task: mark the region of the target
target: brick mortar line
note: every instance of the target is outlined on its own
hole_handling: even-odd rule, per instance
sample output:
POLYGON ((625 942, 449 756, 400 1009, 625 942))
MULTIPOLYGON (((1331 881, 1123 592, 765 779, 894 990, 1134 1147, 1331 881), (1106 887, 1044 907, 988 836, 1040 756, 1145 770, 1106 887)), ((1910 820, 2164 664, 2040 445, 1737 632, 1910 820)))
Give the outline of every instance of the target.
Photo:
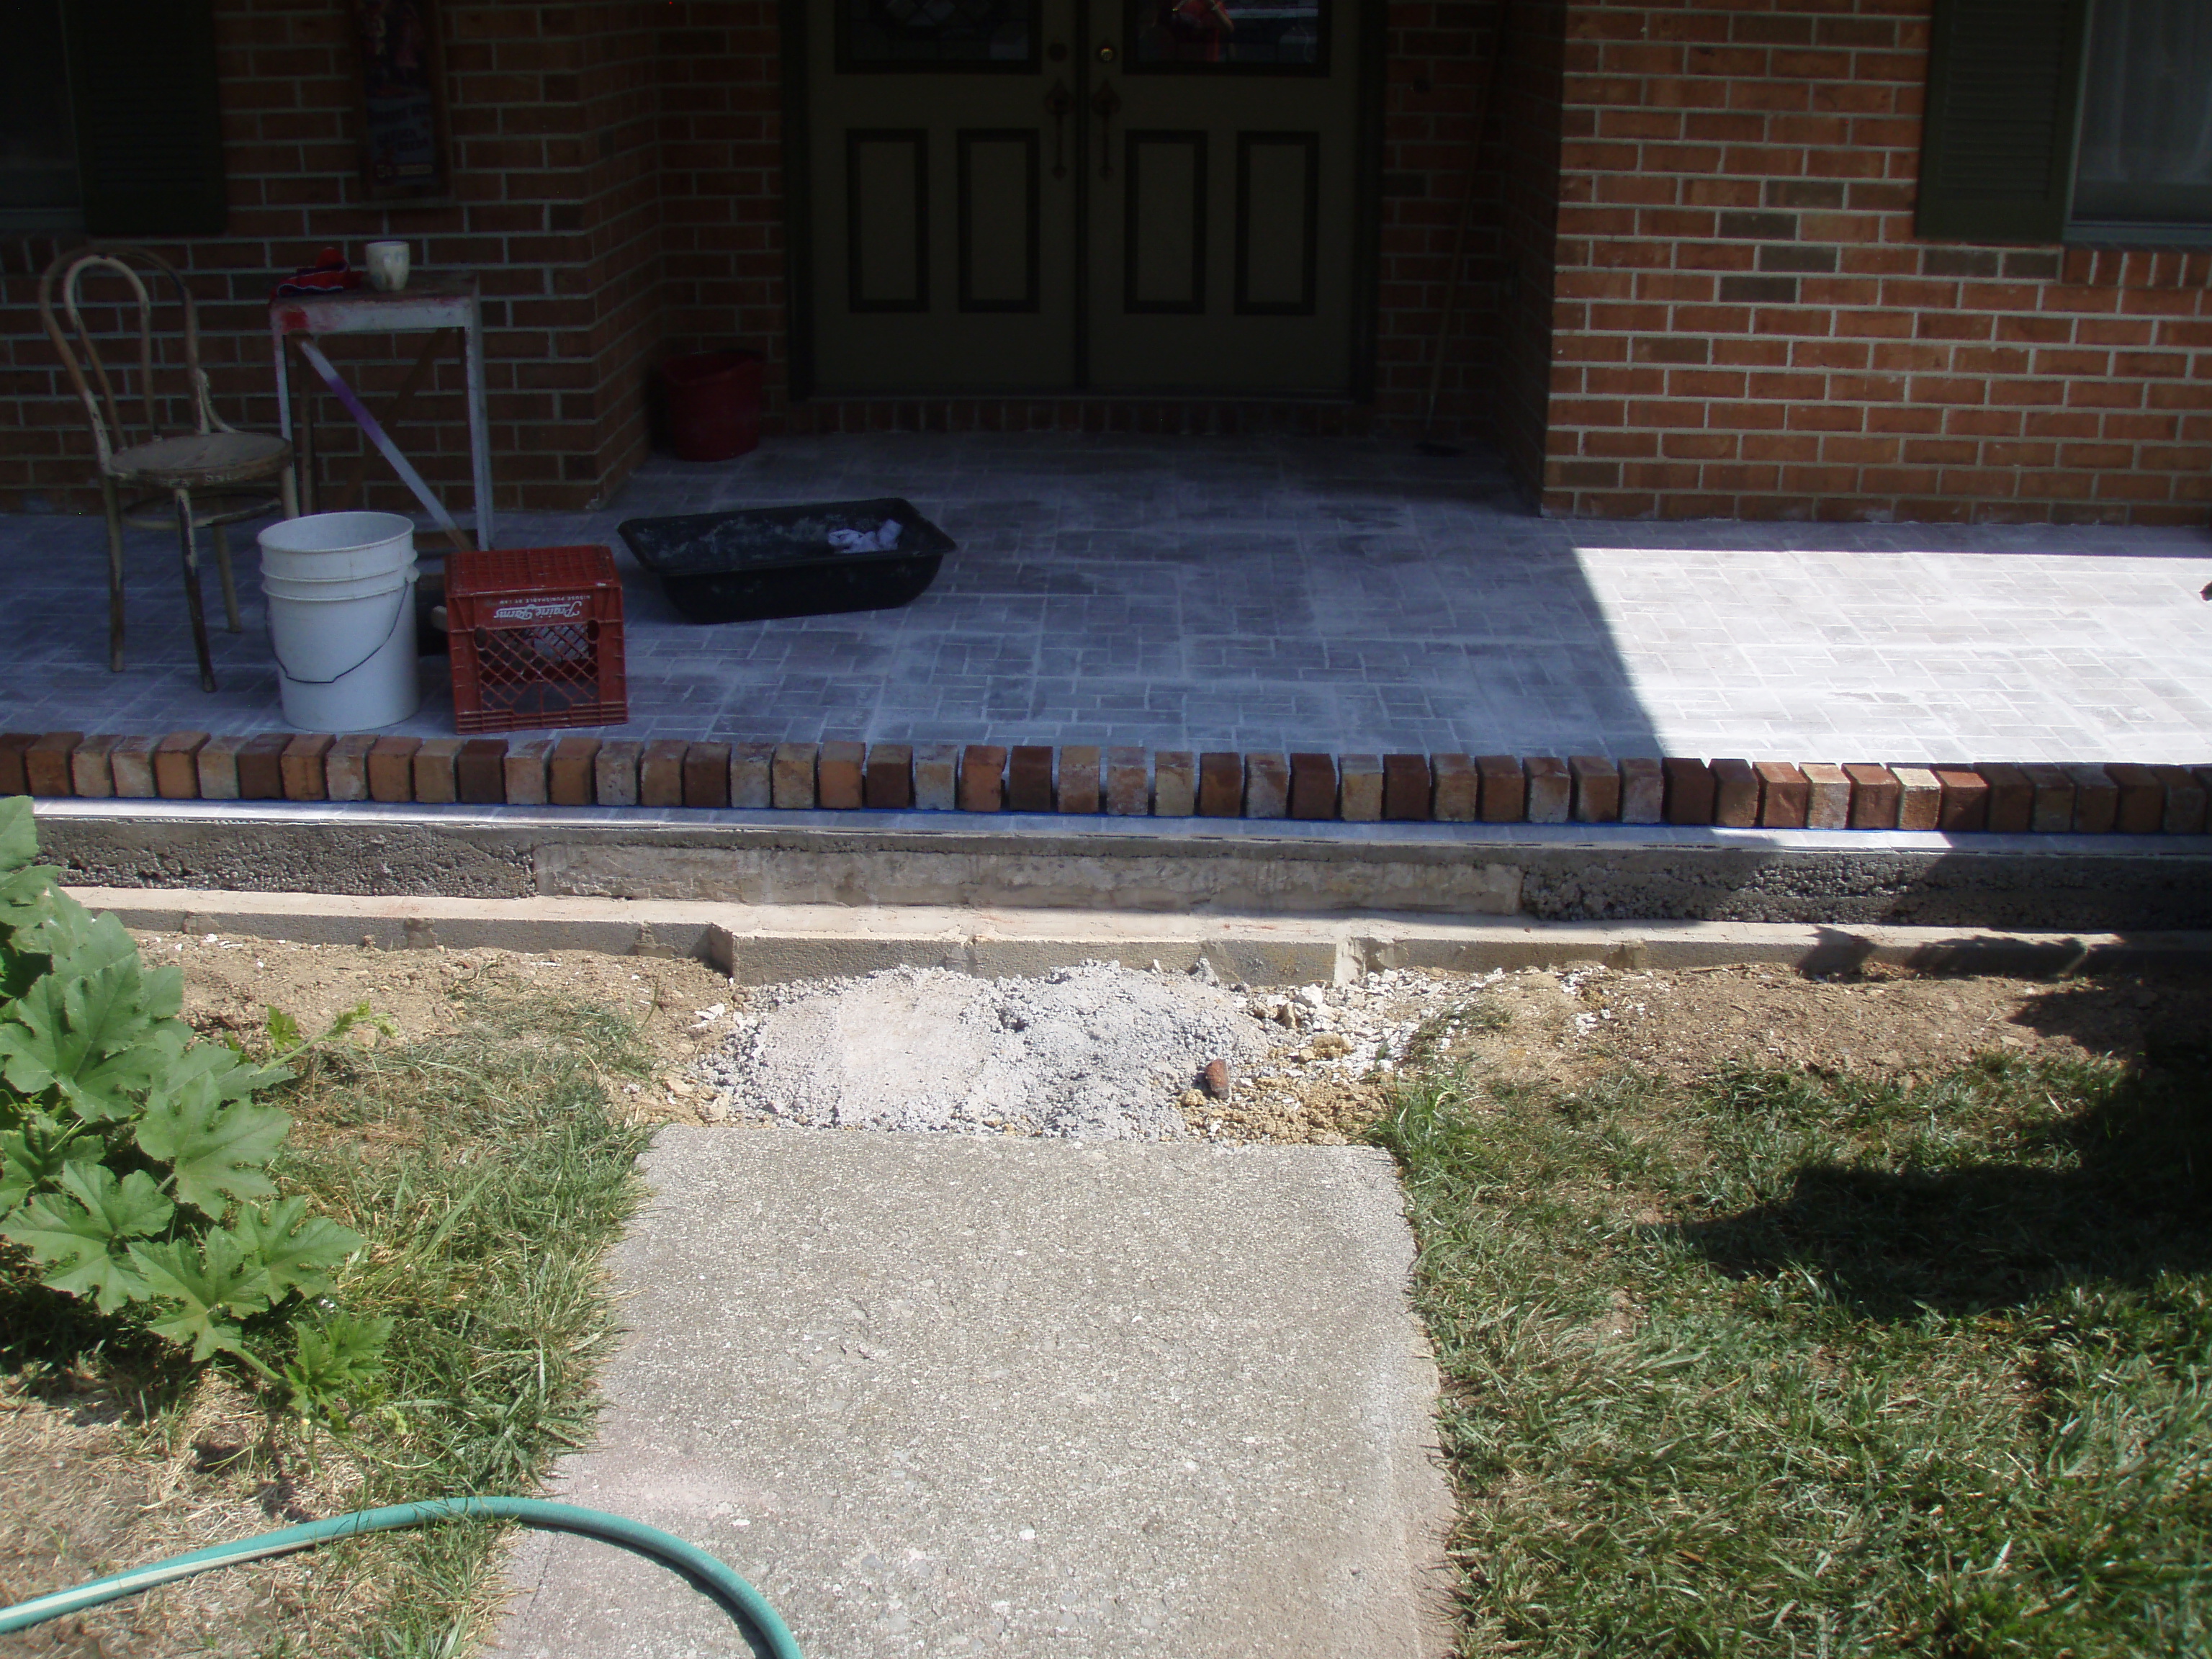
POLYGON ((774 744, 566 736, 435 738, 319 733, 118 735, 0 732, 0 794, 74 798, 821 811, 931 811, 1342 822, 1435 822, 2096 835, 2206 833, 2212 767, 2112 763, 1896 765, 1718 759, 1401 753, 1149 750, 1139 747, 828 742, 774 744))

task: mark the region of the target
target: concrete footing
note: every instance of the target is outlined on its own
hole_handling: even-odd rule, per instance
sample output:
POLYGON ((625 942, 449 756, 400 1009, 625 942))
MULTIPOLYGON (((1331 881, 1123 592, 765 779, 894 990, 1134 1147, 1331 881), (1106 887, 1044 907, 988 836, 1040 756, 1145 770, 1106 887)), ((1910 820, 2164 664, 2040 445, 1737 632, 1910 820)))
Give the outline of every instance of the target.
POLYGON ((1153 915, 1508 917, 1558 922, 1641 919, 2078 931, 2212 928, 2212 837, 1789 831, 1595 825, 1324 823, 1237 820, 1147 820, 916 813, 768 813, 79 800, 40 800, 37 814, 44 854, 85 885, 494 899, 541 896, 883 908, 1036 909, 1153 915))
POLYGON ((987 976, 1039 974, 1091 958, 1187 971, 1204 959, 1222 979, 1264 985, 1348 981, 1380 968, 1434 968, 1471 971, 1597 963, 1632 970, 1768 962, 1809 974, 1842 973, 1875 961, 1935 971, 2046 975, 2114 967, 2212 963, 2212 932, 2059 933, 1738 922, 1534 923, 1499 921, 1455 922, 1407 915, 1310 919, 1259 915, 1128 916, 1085 911, 991 911, 945 908, 770 907, 548 897, 487 901, 72 887, 77 899, 137 928, 395 949, 575 950, 700 958, 747 985, 858 974, 897 966, 937 967, 987 976))

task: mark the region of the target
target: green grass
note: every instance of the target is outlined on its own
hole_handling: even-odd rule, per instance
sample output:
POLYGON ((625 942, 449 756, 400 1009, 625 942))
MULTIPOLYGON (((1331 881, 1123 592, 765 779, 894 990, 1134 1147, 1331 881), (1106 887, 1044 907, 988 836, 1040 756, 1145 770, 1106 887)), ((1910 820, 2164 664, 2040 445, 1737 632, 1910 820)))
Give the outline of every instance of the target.
MULTIPOLYGON (((588 1438, 593 1408, 592 1379, 614 1333, 600 1263, 640 1197, 632 1166, 647 1132, 618 1123, 607 1097, 609 1078, 644 1077, 649 1057, 630 1028, 614 1014, 542 1000, 477 1002, 464 1032, 375 1052, 305 1080, 292 1106, 303 1127, 279 1175, 372 1241, 362 1263, 339 1288, 349 1310, 395 1320, 387 1354, 387 1402, 357 1424, 365 1505, 458 1494, 532 1495, 556 1455, 588 1438)), ((361 1586, 368 1618, 349 1631, 350 1651, 390 1658, 465 1651, 492 1587, 494 1528, 447 1526, 389 1534, 351 1547, 339 1567, 361 1586)))
POLYGON ((1988 1059, 1921 1085, 1740 1069, 1680 1092, 1625 1072, 1574 1092, 1493 1087, 1462 1071, 1409 1084, 1375 1133, 1401 1160, 1420 1246, 1417 1293, 1447 1379, 1443 1441, 1463 1498, 1455 1545, 1465 1655, 2072 1656, 2212 1654, 2212 1091, 2202 1051, 2128 1066, 1988 1059))
MULTIPOLYGON (((534 1494, 553 1457, 589 1437, 594 1372, 612 1340, 611 1308, 599 1264, 641 1196, 632 1167, 647 1133, 617 1121, 609 1084, 647 1075, 647 1051, 618 1016, 552 1001, 480 1000, 469 1006, 461 1032, 409 1043, 320 1050, 301 1078, 270 1097, 296 1117, 290 1145, 272 1171, 286 1191, 311 1193, 316 1208, 364 1234, 369 1247, 333 1291, 349 1314, 392 1318, 385 1392, 338 1436, 273 1416, 266 1442, 240 1457, 236 1474, 246 1487, 311 1468, 349 1470, 344 1508, 460 1494, 534 1494)), ((339 1653, 398 1659, 470 1652, 496 1591, 498 1528, 447 1524, 347 1542, 316 1552, 306 1624, 295 1620, 264 1650, 271 1656, 339 1653)), ((162 1428, 188 1408, 195 1376, 170 1348, 16 1274, 0 1285, 0 1361, 22 1376, 72 1368, 140 1402, 150 1455, 162 1428)))

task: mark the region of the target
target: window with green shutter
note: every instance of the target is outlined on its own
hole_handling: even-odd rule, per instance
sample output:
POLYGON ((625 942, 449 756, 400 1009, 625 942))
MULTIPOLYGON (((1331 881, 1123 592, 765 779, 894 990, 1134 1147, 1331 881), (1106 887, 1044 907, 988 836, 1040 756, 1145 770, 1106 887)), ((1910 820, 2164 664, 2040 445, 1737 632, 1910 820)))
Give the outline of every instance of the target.
POLYGON ((1923 237, 1996 241, 2057 241, 2063 236, 2068 213, 2087 0, 1940 0, 1934 15, 1917 215, 1917 231, 1923 237))
POLYGON ((218 234, 227 221, 211 0, 0 0, 0 24, 9 46, 0 82, 0 228, 79 228, 109 239, 218 234))
POLYGON ((1916 228, 1926 238, 2000 242, 2212 243, 2212 0, 1936 0, 1916 228))

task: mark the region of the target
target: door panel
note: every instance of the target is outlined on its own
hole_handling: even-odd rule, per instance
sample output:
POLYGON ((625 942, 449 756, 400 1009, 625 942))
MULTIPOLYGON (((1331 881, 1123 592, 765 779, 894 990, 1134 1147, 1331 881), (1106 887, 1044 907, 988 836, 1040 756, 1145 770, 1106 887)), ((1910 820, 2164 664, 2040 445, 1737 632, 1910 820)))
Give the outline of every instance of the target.
POLYGON ((1126 307, 1130 313, 1158 314, 1203 313, 1206 309, 1207 135, 1203 131, 1130 131, 1126 136, 1123 258, 1126 307))
POLYGON ((958 160, 959 310, 969 313, 1036 313, 1041 308, 1040 138, 1036 130, 970 130, 957 134, 958 160))
POLYGON ((1082 390, 1345 395, 1352 390, 1359 161, 1357 0, 793 0, 805 15, 809 243, 802 247, 816 392, 830 394, 990 394, 1082 390))
POLYGON ((848 304, 854 312, 926 312, 929 309, 927 228, 927 131, 915 130, 850 130, 847 135, 848 304))
POLYGON ((1069 152, 1081 135, 1072 107, 1054 122, 1050 88, 1073 83, 1073 0, 805 0, 812 238, 810 286, 816 389, 827 393, 986 393, 1063 390, 1076 376, 1075 172, 1069 152), (1046 60, 1046 37, 1062 43, 1060 61, 1046 60), (1055 126, 1061 143, 1059 177, 1053 173, 1055 126))
POLYGON ((1358 46, 1352 0, 1241 5, 1235 0, 1115 0, 1113 9, 1093 12, 1119 27, 1091 30, 1092 126, 1101 137, 1126 122, 1127 165, 1093 169, 1087 181, 1091 252, 1087 322, 1092 384, 1115 390, 1347 393, 1351 384, 1358 143, 1358 46))
POLYGON ((1242 316, 1311 316, 1316 309, 1319 239, 1320 134, 1245 132, 1237 137, 1236 210, 1232 233, 1236 246, 1234 310, 1242 316))

